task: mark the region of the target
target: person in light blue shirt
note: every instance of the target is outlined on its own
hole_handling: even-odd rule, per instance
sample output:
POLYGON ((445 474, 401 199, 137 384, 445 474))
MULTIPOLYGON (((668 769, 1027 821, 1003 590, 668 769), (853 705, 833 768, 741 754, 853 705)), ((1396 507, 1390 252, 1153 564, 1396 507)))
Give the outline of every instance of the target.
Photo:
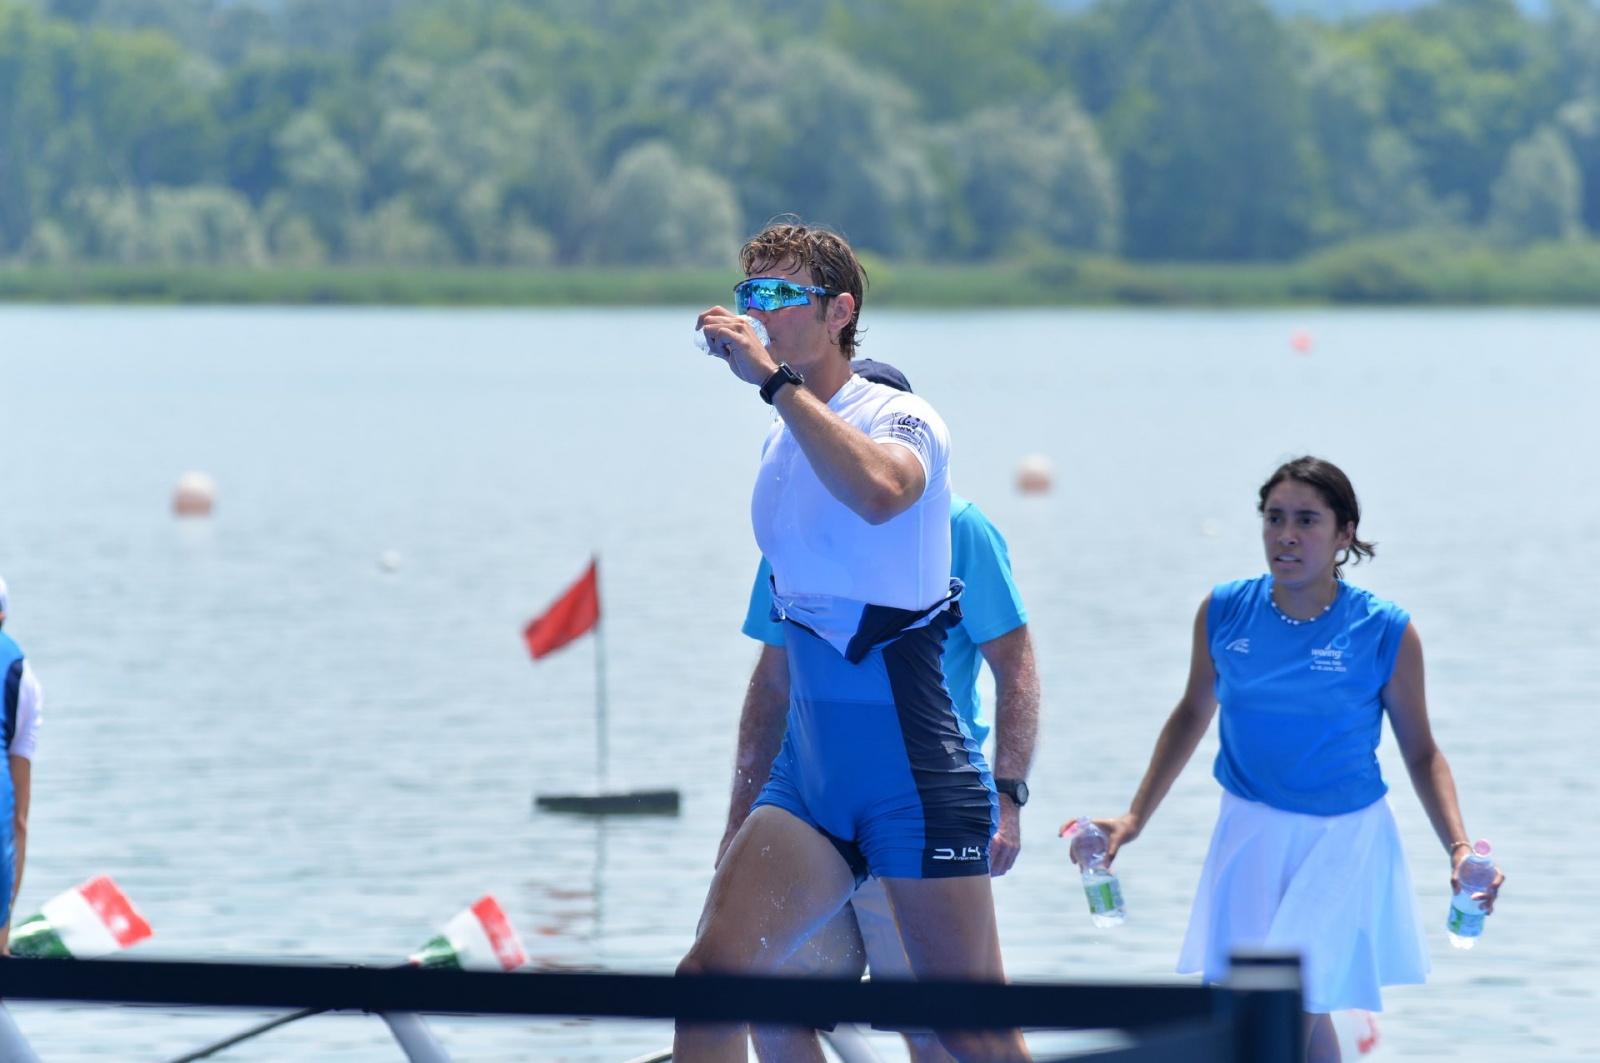
MULTIPOLYGON (((1374 556, 1374 547, 1357 536, 1361 509, 1345 473, 1323 459, 1303 457, 1280 466, 1258 491, 1267 575, 1218 585, 1197 610, 1188 686, 1161 733, 1146 772, 1126 815, 1096 821, 1109 835, 1108 863, 1143 830, 1221 708, 1221 746, 1213 771, 1224 793, 1179 962, 1179 973, 1200 972, 1209 983, 1225 977, 1230 950, 1243 946, 1292 951, 1302 955, 1308 1061, 1330 1063, 1340 1057, 1330 1013, 1344 1009, 1382 1010, 1381 986, 1423 982, 1430 965, 1415 893, 1376 755, 1385 713, 1423 807, 1450 861, 1453 891, 1459 892, 1458 867, 1471 850, 1449 764, 1434 741, 1427 712, 1421 640, 1405 609, 1342 580, 1342 565, 1374 556)), ((1489 889, 1473 896, 1490 912, 1504 877, 1498 875, 1489 889)))
MULTIPOLYGON (((1008 548, 1003 536, 975 504, 957 496, 951 496, 951 574, 963 582, 961 623, 948 631, 943 662, 945 681, 961 722, 977 746, 994 732, 993 770, 1000 797, 999 825, 990 844, 990 874, 1003 875, 1012 867, 1020 850, 1020 810, 1027 797, 1026 780, 1038 727, 1039 687, 1023 601, 1013 578, 1008 548), (995 726, 983 714, 978 684, 981 667, 987 662, 996 680, 995 726)), ((762 557, 752 588, 742 633, 762 643, 762 654, 751 679, 741 718, 736 771, 726 831, 718 852, 719 862, 767 780, 769 768, 782 740, 788 701, 788 667, 783 624, 772 617, 772 568, 762 557)), ((777 974, 858 977, 868 963, 875 978, 910 978, 910 969, 884 892, 876 879, 868 878, 839 915, 796 952, 777 974)), ((759 1026, 753 1030, 757 1056, 764 1060, 821 1059, 813 1031, 759 1026)), ((912 390, 902 372, 884 363, 858 358, 851 363, 855 375, 905 391, 912 390)), ((904 1032, 913 1063, 936 1063, 951 1058, 927 1031, 904 1032)))

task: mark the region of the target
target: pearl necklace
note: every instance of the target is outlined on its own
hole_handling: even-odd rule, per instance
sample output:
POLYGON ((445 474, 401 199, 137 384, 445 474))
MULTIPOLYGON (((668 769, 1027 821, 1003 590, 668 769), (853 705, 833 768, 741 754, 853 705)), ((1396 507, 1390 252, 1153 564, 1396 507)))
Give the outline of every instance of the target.
POLYGON ((1303 619, 1291 617, 1283 612, 1269 591, 1268 599, 1272 609, 1279 619, 1291 626, 1299 626, 1315 622, 1328 612, 1338 597, 1337 589, 1334 598, 1328 602, 1316 616, 1303 619))

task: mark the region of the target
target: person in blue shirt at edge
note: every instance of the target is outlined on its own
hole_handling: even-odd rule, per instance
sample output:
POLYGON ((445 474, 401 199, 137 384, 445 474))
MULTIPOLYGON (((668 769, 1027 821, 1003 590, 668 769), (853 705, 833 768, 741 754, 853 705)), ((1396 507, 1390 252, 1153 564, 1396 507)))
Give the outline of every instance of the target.
MULTIPOLYGON (((746 243, 739 253, 746 279, 735 287, 735 308, 711 307, 696 320, 714 356, 774 408, 752 496, 751 516, 758 546, 773 567, 772 608, 783 618, 790 698, 784 741, 755 806, 729 843, 712 879, 694 942, 676 970, 681 974, 770 974, 846 903, 870 873, 885 885, 914 975, 920 979, 1003 982, 1005 978, 991 890, 989 853, 1000 805, 984 755, 961 725, 941 671, 946 632, 959 621, 960 582, 950 577, 949 433, 935 409, 919 397, 866 381, 851 372, 866 276, 849 244, 833 231, 781 217, 746 243)), ((678 1023, 672 1056, 687 1063, 742 1063, 747 1057, 746 1025, 678 1023)), ((962 1063, 1029 1058, 1019 1029, 937 1030, 943 1047, 962 1063)))
MULTIPOLYGON (((1302 954, 1308 1061, 1330 1063, 1341 1058, 1329 1013, 1345 1009, 1382 1010, 1381 986, 1424 982, 1429 963, 1421 917, 1376 753, 1386 712, 1413 786, 1452 865, 1452 890, 1460 890, 1455 871, 1471 851, 1450 767, 1432 736, 1425 699, 1422 642, 1405 609, 1342 580, 1342 565, 1374 556, 1374 546, 1358 538, 1359 503, 1348 477, 1332 463, 1308 455, 1278 467, 1258 492, 1268 574, 1216 586, 1197 611, 1187 689, 1161 732, 1127 814, 1095 821, 1109 836, 1108 864, 1147 824, 1221 708, 1221 745, 1213 771, 1224 792, 1179 960, 1179 973, 1201 972, 1208 983, 1225 978, 1230 948, 1259 945, 1302 954)), ((1504 877, 1499 874, 1479 902, 1490 912, 1504 877)))
MULTIPOLYGON (((977 684, 981 665, 987 661, 995 680, 993 772, 1000 797, 1000 824, 991 841, 990 875, 1001 876, 1012 867, 1020 850, 1020 810, 1029 798, 1026 781, 1038 729, 1040 690, 1024 605, 1013 578, 1005 539, 974 503, 951 495, 951 574, 963 582, 962 622, 949 631, 944 653, 945 680, 961 721, 981 748, 991 729, 984 718, 977 684)), ((719 864, 764 784, 783 737, 789 698, 788 664, 782 623, 772 618, 771 567, 764 557, 758 567, 742 631, 763 645, 747 689, 742 710, 727 827, 716 856, 719 864)), ((775 973, 858 979, 868 964, 875 979, 911 978, 910 968, 881 883, 870 877, 831 921, 806 941, 775 973)), ((755 1026, 752 1031, 757 1057, 764 1062, 824 1059, 815 1031, 794 1027, 755 1026)), ((850 364, 856 376, 907 392, 913 389, 898 368, 859 357, 850 364)), ((931 1031, 903 1031, 913 1063, 942 1063, 950 1058, 931 1031)))
MULTIPOLYGON (((43 706, 41 687, 19 646, 7 633, 0 631, 0 735, 5 754, 5 775, 0 781, 0 898, 5 904, 4 920, 0 922, 0 954, 8 954, 12 911, 23 875, 31 790, 31 759, 34 755, 43 706)), ((9 602, 8 587, 0 577, 0 628, 4 625, 9 602)))

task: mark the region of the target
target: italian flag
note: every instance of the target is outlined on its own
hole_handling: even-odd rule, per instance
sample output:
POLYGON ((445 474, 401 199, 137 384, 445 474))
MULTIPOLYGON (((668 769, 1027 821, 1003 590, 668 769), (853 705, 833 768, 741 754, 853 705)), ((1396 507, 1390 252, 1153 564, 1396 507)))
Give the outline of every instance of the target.
POLYGON ((90 959, 114 953, 152 936, 152 929, 109 876, 99 876, 46 902, 40 911, 15 928, 10 936, 10 951, 13 956, 90 959))
POLYGON ((528 962, 523 948, 501 907, 494 897, 486 895, 447 923, 440 934, 431 939, 408 958, 408 963, 427 968, 498 970, 512 970, 528 962))

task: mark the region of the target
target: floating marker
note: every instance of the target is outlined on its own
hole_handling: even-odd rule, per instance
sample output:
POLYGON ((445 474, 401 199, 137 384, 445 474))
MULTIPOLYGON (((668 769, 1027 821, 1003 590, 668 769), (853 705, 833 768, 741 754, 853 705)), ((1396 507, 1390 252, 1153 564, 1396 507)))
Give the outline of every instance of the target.
POLYGON ((11 933, 10 949, 13 956, 89 959, 111 954, 152 936, 153 930, 109 876, 99 876, 46 902, 38 913, 25 921, 11 933))
POLYGON ((1030 454, 1020 460, 1017 472, 1017 489, 1023 493, 1042 493, 1050 490, 1052 478, 1052 465, 1048 458, 1041 454, 1030 454))
POLYGON ((206 516, 210 514, 215 502, 216 486, 212 478, 201 472, 190 471, 181 475, 173 491, 172 502, 174 513, 180 516, 206 516))
POLYGON ((526 963, 527 958, 522 946, 498 902, 487 894, 447 923, 440 934, 431 939, 408 958, 408 962, 419 967, 488 970, 512 970, 526 963))
POLYGON ((1306 330, 1297 330, 1290 336, 1290 344, 1293 350, 1301 354, 1309 353, 1314 345, 1314 337, 1306 330))
POLYGON ((402 561, 402 555, 397 550, 385 550, 379 557, 379 567, 386 572, 395 572, 400 568, 402 561))

